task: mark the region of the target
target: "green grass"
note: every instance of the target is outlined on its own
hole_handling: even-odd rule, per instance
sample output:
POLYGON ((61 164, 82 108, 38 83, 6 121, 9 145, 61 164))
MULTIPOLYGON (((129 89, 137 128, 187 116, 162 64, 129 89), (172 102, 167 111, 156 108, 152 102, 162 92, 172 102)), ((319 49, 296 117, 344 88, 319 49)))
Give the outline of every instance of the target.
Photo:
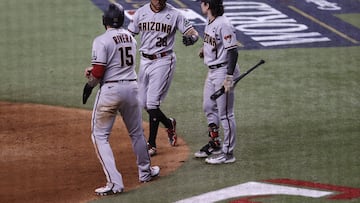
POLYGON ((342 14, 336 15, 336 16, 344 21, 345 21, 359 28, 360 28, 360 14, 358 13, 354 13, 350 14, 342 14))
POLYGON ((2 1, 0 9, 1 24, 0 29, 0 43, 1 47, 0 52, 2 59, 0 63, 2 79, 2 83, 0 92, 2 100, 15 101, 23 101, 48 104, 70 106, 80 106, 81 102, 81 97, 82 85, 85 81, 82 70, 89 65, 90 61, 92 38, 101 33, 101 11, 92 5, 90 1, 74 1, 70 0, 64 1, 45 1, 40 0, 28 1, 15 0, 13 1, 2 1))
MULTIPOLYGON (((239 61, 242 73, 263 58, 266 62, 240 82, 236 88, 237 145, 235 155, 238 161, 232 165, 210 166, 190 156, 184 165, 176 172, 137 190, 126 193, 118 197, 103 198, 101 202, 171 202, 199 194, 250 181, 280 178, 290 178, 360 188, 360 182, 358 175, 360 168, 359 134, 360 130, 360 68, 360 47, 338 47, 336 48, 313 48, 239 51, 239 61)), ((2 58, 0 62, 1 77, 0 100, 18 102, 27 102, 92 109, 93 94, 86 106, 81 104, 82 88, 86 80, 83 76, 83 69, 90 64, 91 45, 93 38, 104 31, 101 22, 101 12, 90 1, 68 0, 58 1, 24 0, 0 1, 0 54, 2 58)), ((168 96, 162 106, 163 111, 178 120, 178 134, 184 138, 193 152, 199 149, 207 140, 206 120, 202 109, 202 92, 207 70, 197 55, 200 43, 192 47, 184 47, 178 35, 176 49, 178 62, 175 77, 168 96)), ((279 196, 260 201, 267 202, 304 202, 303 198, 279 196)), ((327 202, 323 199, 310 199, 306 202, 327 202)), ((349 15, 350 21, 356 22, 358 15, 349 15)))

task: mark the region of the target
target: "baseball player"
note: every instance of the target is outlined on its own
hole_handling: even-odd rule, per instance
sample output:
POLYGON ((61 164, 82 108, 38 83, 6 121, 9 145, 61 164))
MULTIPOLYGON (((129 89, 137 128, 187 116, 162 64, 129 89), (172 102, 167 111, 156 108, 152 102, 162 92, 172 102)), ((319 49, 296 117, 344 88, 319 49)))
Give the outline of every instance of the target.
POLYGON ((108 9, 103 16, 103 24, 106 30, 103 34, 94 39, 92 47, 92 67, 86 68, 85 73, 88 80, 84 88, 83 97, 83 102, 85 104, 93 88, 100 83, 100 87, 97 93, 94 105, 91 124, 92 138, 93 143, 107 180, 106 186, 95 189, 95 193, 99 195, 108 195, 120 193, 124 190, 124 186, 122 177, 116 166, 113 153, 109 141, 110 134, 118 111, 122 117, 127 129, 132 142, 132 147, 137 159, 139 182, 145 182, 150 181, 153 177, 158 175, 161 169, 157 166, 151 167, 150 159, 142 126, 142 109, 139 103, 137 77, 135 70, 136 50, 136 41, 132 35, 125 29, 121 27, 124 21, 124 10, 120 4, 114 3, 109 5, 108 9))
POLYGON ((177 141, 176 128, 176 120, 173 118, 169 118, 160 110, 160 104, 165 98, 168 92, 174 74, 176 62, 176 57, 173 50, 175 41, 176 30, 179 30, 183 35, 183 42, 186 46, 194 44, 198 39, 198 33, 187 19, 175 8, 164 0, 150 0, 150 2, 139 8, 134 15, 128 26, 128 30, 135 35, 140 34, 141 44, 139 50, 141 54, 139 73, 140 99, 144 109, 148 112, 149 118, 149 126, 148 151, 151 156, 156 155, 156 138, 160 121, 167 129, 169 142, 171 146, 175 146, 177 141))
POLYGON ((203 108, 207 117, 209 133, 208 134, 210 138, 208 143, 193 155, 199 158, 206 158, 204 162, 212 164, 232 163, 236 160, 233 154, 236 141, 236 126, 234 114, 234 101, 233 78, 241 74, 237 62, 238 55, 237 48, 237 41, 234 27, 230 23, 227 18, 223 15, 224 9, 222 0, 201 0, 201 9, 203 14, 207 16, 208 23, 205 27, 203 42, 203 46, 200 52, 199 56, 204 59, 205 64, 208 68, 208 72, 204 87, 203 98, 203 108), (210 99, 211 95, 223 86, 225 89, 225 94, 220 97, 215 101, 210 99), (223 129, 224 135, 223 145, 221 146, 219 135, 219 123, 223 129), (216 155, 210 156, 208 156, 214 154, 216 155))

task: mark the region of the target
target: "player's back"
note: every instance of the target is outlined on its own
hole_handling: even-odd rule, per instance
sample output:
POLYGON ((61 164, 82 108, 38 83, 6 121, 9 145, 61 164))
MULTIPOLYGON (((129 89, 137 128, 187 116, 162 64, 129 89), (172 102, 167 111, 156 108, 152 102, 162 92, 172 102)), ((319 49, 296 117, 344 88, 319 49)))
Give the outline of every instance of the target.
POLYGON ((92 64, 96 64, 105 65, 106 69, 103 79, 104 81, 111 80, 121 80, 136 79, 135 67, 136 63, 136 41, 134 37, 126 30, 122 28, 117 29, 111 28, 106 31, 106 32, 99 36, 94 40, 94 45, 96 53, 95 57, 93 52, 92 64))

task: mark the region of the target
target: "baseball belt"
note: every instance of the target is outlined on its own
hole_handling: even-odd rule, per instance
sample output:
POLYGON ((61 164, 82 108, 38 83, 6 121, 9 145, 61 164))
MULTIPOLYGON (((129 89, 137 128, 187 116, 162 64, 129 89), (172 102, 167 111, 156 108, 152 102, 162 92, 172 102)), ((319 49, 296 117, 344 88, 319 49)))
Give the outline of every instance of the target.
POLYGON ((107 83, 114 83, 123 82, 127 82, 136 81, 136 79, 126 79, 122 80, 115 80, 105 81, 104 84, 107 83))
POLYGON ((222 64, 212 65, 208 66, 209 69, 216 69, 224 66, 228 63, 220 63, 222 64))
POLYGON ((173 52, 171 49, 170 51, 166 51, 158 54, 149 55, 149 54, 142 53, 142 56, 151 60, 153 60, 164 57, 165 56, 169 55, 173 52))

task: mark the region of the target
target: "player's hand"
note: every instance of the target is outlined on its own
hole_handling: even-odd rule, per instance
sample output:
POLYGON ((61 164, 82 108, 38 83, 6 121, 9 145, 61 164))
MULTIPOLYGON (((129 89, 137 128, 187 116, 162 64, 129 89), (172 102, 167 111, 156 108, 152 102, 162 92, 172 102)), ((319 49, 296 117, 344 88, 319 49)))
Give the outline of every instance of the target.
POLYGON ((224 89, 225 89, 225 93, 229 91, 231 91, 229 90, 233 87, 234 83, 233 79, 233 75, 226 75, 225 79, 223 83, 224 89))
POLYGON ((204 56, 203 47, 202 47, 199 52, 199 54, 198 54, 200 58, 204 58, 204 56))
POLYGON ((89 79, 91 72, 93 68, 92 66, 90 67, 86 67, 85 70, 84 74, 87 79, 89 79))
POLYGON ((196 35, 183 35, 183 44, 186 46, 192 45, 198 40, 198 36, 196 35))

